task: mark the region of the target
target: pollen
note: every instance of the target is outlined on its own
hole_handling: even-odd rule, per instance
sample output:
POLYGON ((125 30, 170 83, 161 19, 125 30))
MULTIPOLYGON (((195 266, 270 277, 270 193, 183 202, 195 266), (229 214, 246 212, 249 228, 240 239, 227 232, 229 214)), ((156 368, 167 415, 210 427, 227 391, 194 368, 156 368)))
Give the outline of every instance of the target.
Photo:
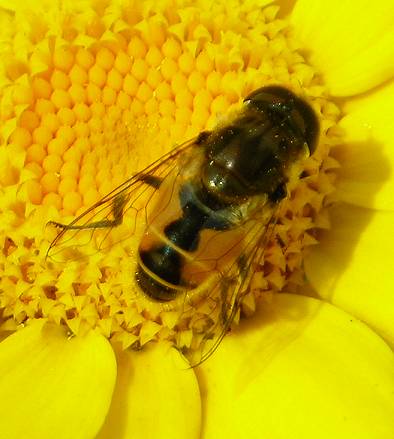
MULTIPOLYGON (((0 174, 1 196, 0 308, 2 328, 15 329, 32 319, 41 318, 66 326, 75 334, 95 327, 112 341, 124 347, 140 346, 151 340, 169 339, 185 350, 195 348, 201 340, 202 326, 220 318, 219 306, 213 311, 209 303, 191 304, 188 310, 150 302, 141 296, 133 276, 139 234, 143 233, 143 224, 126 222, 114 230, 112 245, 107 245, 106 228, 96 235, 89 229, 80 233, 71 233, 70 250, 63 259, 57 254, 46 256, 49 245, 59 231, 47 222, 69 223, 137 172, 177 145, 216 125, 228 114, 240 109, 245 95, 264 85, 281 84, 309 101, 320 118, 321 130, 319 148, 304 164, 305 177, 290 189, 291 195, 283 206, 283 212, 264 258, 257 267, 245 313, 253 309, 254 300, 280 290, 295 291, 302 285, 302 250, 313 243, 313 224, 324 223, 326 199, 335 188, 332 170, 338 165, 330 155, 330 148, 338 142, 334 129, 341 111, 328 100, 321 77, 296 48, 288 23, 277 17, 278 6, 261 7, 254 2, 233 1, 231 9, 224 2, 194 3, 184 8, 168 0, 159 3, 149 0, 141 7, 137 1, 132 9, 127 2, 117 2, 116 7, 103 2, 84 12, 71 7, 67 17, 60 18, 64 12, 56 1, 30 21, 29 11, 15 13, 15 20, 21 20, 24 31, 9 47, 22 48, 1 84, 1 159, 0 174), (23 274, 27 265, 35 276, 27 277, 23 274)), ((143 211, 137 202, 128 212, 143 211)), ((87 222, 101 220, 88 213, 87 222)), ((106 212, 105 219, 111 219, 114 213, 106 212)))

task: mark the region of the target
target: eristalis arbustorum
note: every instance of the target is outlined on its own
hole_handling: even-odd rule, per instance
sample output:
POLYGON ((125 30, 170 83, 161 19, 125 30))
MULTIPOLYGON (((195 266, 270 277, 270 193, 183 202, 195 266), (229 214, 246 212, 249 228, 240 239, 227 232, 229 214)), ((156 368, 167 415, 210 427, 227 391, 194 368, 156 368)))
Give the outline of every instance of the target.
MULTIPOLYGON (((49 254, 59 252, 69 231, 91 230, 90 240, 98 230, 105 230, 105 240, 123 222, 126 212, 133 218, 132 223, 143 221, 143 230, 133 268, 130 264, 130 272, 142 293, 152 300, 175 307, 188 301, 210 299, 216 308, 220 305, 220 316, 206 331, 205 338, 215 338, 208 351, 202 354, 200 362, 211 354, 228 330, 248 288, 254 267, 261 257, 277 219, 278 206, 287 195, 289 181, 299 178, 302 169, 301 162, 315 151, 319 132, 318 120, 311 106, 286 88, 273 85, 257 89, 245 98, 242 109, 211 131, 203 131, 194 139, 180 145, 126 181, 67 225, 53 223, 62 229, 51 244, 49 254), (137 207, 140 200, 144 200, 143 207, 137 207)), ((128 233, 133 236, 137 227, 130 227, 128 233)))

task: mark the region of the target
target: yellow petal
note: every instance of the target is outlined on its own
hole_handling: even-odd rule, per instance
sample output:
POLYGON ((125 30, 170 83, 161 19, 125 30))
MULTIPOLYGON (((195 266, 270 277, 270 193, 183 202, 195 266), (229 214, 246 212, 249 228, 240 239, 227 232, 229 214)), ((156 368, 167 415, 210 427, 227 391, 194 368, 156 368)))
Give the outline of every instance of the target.
POLYGON ((344 143, 333 152, 342 166, 338 171, 340 177, 336 183, 338 197, 343 201, 365 207, 388 210, 394 210, 394 177, 393 173, 394 165, 394 130, 393 119, 394 97, 394 81, 378 91, 347 103, 344 108, 347 115, 340 121, 339 126, 344 132, 344 143))
POLYGON ((394 347, 394 316, 393 297, 394 237, 393 232, 394 212, 387 212, 373 211, 344 204, 332 209, 332 229, 327 231, 319 238, 320 244, 312 248, 305 260, 305 268, 307 277, 321 297, 331 302, 354 315, 368 324, 390 343, 394 347))
POLYGON ((165 438, 178 439, 199 439, 201 418, 200 407, 200 399, 198 385, 194 372, 179 353, 167 343, 159 343, 148 347, 141 351, 124 351, 118 354, 118 378, 111 407, 104 426, 97 439, 131 439, 138 438, 161 439, 165 438))
POLYGON ((394 16, 394 2, 390 0, 360 0, 356 2, 352 0, 338 0, 324 1, 298 0, 291 15, 291 21, 295 28, 295 34, 301 44, 310 52, 310 60, 323 74, 330 91, 333 95, 348 96, 364 92, 394 76, 394 34, 393 30, 394 16))
POLYGON ((85 439, 94 438, 103 423, 109 407, 116 376, 116 363, 112 349, 106 339, 92 331, 85 337, 68 339, 63 329, 56 326, 35 323, 11 335, 0 343, 0 437, 10 439, 85 439))
POLYGON ((257 315, 249 321, 245 321, 241 331, 226 337, 215 353, 197 371, 202 388, 204 420, 202 439, 252 439, 310 439, 354 438, 363 439, 390 439, 394 430, 394 355, 387 345, 366 326, 339 309, 314 299, 295 295, 277 294, 270 304, 262 305, 257 315))

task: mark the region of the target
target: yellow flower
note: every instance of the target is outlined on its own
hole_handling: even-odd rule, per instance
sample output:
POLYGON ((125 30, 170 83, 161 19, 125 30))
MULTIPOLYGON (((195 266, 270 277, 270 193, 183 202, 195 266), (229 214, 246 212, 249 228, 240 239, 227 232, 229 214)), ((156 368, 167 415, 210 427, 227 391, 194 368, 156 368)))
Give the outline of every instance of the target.
POLYGON ((324 437, 392 438, 394 428, 393 302, 389 282, 393 256, 394 191, 392 142, 394 135, 392 127, 394 35, 392 31, 394 8, 391 1, 366 2, 334 1, 322 3, 303 0, 273 3, 261 0, 196 1, 65 1, 61 2, 0 2, 0 49, 2 56, 0 75, 0 217, 1 229, 0 278, 0 436, 9 439, 71 438, 75 439, 178 438, 293 438, 324 437), (274 239, 242 307, 245 314, 253 314, 228 336, 209 359, 193 370, 181 354, 199 345, 194 318, 208 318, 203 304, 183 313, 152 304, 131 293, 129 251, 137 242, 97 252, 89 239, 80 250, 90 255, 87 261, 44 256, 56 232, 46 225, 49 220, 67 222, 174 145, 216 124, 217 119, 239 107, 244 96, 260 86, 274 83, 286 86, 307 99, 320 117, 321 132, 319 148, 304 164, 307 176, 293 189, 274 232, 281 246, 274 239))

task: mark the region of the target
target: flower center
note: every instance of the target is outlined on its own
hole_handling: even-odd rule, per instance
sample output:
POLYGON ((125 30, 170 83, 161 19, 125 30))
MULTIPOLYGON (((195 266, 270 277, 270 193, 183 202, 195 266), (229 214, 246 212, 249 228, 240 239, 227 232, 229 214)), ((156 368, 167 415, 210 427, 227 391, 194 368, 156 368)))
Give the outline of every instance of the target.
POLYGON ((57 231, 46 225, 49 220, 65 223, 80 214, 128 178, 170 150, 173 146, 215 126, 225 115, 240 108, 244 97, 254 90, 268 84, 281 84, 311 104, 320 120, 320 142, 314 154, 303 163, 302 178, 289 188, 291 194, 282 204, 276 226, 261 260, 253 266, 254 275, 249 293, 243 298, 242 311, 246 314, 253 312, 256 298, 281 290, 295 292, 304 285, 302 258, 304 248, 315 243, 313 231, 316 226, 324 227, 327 222, 324 206, 327 196, 334 190, 332 170, 338 164, 329 156, 330 148, 337 141, 332 130, 339 115, 339 109, 327 99, 321 78, 305 60, 293 39, 286 21, 277 17, 277 6, 262 8, 240 1, 223 4, 182 1, 183 6, 168 2, 146 2, 140 7, 133 4, 98 6, 88 11, 51 11, 61 17, 62 25, 55 30, 45 15, 32 17, 30 12, 20 16, 30 30, 22 36, 10 33, 10 47, 20 38, 26 38, 27 53, 6 56, 7 85, 2 88, 2 136, 6 141, 1 150, 3 167, 0 171, 2 240, 0 295, 2 329, 13 329, 30 319, 40 318, 66 325, 76 334, 93 327, 99 328, 105 336, 127 348, 132 345, 142 345, 153 339, 171 339, 182 349, 197 349, 208 327, 221 319, 219 306, 213 311, 207 300, 191 301, 189 308, 153 303, 141 297, 133 278, 137 234, 117 246, 93 253, 87 261, 70 256, 66 264, 53 257, 45 258, 49 243, 57 231))

